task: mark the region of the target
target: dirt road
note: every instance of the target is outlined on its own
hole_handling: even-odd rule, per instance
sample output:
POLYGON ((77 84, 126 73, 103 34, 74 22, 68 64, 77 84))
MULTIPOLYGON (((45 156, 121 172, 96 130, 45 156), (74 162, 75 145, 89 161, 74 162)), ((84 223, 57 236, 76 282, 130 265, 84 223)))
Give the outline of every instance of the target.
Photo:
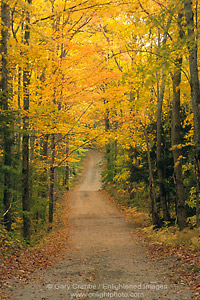
POLYGON ((14 286, 12 293, 16 295, 9 299, 29 300, 34 299, 50 299, 54 300, 61 299, 133 299, 152 300, 165 299, 176 300, 174 299, 188 300, 193 299, 191 290, 172 284, 168 276, 169 271, 166 264, 159 263, 154 263, 146 253, 139 239, 131 233, 132 226, 118 211, 112 203, 106 198, 101 190, 101 180, 100 171, 98 164, 101 160, 101 154, 94 151, 89 151, 86 170, 81 182, 74 190, 69 193, 70 203, 70 237, 68 241, 70 248, 63 259, 58 260, 54 266, 46 270, 41 270, 33 274, 33 281, 29 284, 22 288, 14 286))

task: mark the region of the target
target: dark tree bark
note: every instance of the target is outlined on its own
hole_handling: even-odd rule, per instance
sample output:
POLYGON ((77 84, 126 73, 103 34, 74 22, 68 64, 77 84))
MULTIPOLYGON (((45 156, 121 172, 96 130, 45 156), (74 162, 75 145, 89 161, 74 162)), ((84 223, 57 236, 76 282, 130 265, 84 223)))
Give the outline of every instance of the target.
POLYGON ((9 85, 8 83, 9 79, 8 62, 7 58, 8 52, 8 45, 9 31, 8 31, 10 24, 10 16, 9 7, 5 1, 1 1, 1 18, 2 22, 1 37, 1 80, 0 84, 1 90, 1 95, 0 104, 3 111, 4 116, 3 139, 4 161, 4 196, 3 200, 5 209, 4 217, 4 221, 5 227, 8 231, 11 231, 12 220, 11 215, 11 205, 12 201, 11 186, 11 178, 12 156, 12 140, 11 125, 11 121, 9 111, 9 106, 8 102, 9 98, 9 85))
POLYGON ((67 190, 69 190, 69 178, 70 170, 68 165, 66 166, 65 167, 64 181, 64 185, 67 190))
MULTIPOLYGON (((172 116, 171 139, 174 164, 174 177, 176 194, 177 216, 177 221, 180 229, 183 230, 186 226, 186 218, 185 197, 182 173, 182 162, 181 155, 182 155, 180 147, 178 147, 181 143, 181 136, 180 129, 181 131, 180 108, 180 91, 181 75, 182 57, 177 57, 176 62, 176 67, 172 78, 173 84, 173 93, 172 116)), ((181 26, 182 18, 183 17, 181 13, 178 14, 179 30, 179 36, 181 40, 184 34, 181 26)))
POLYGON ((195 158, 196 164, 197 174, 198 188, 200 185, 200 99, 199 76, 198 72, 197 53, 197 39, 195 33, 194 14, 192 8, 192 4, 191 0, 184 0, 184 2, 185 16, 187 25, 188 43, 189 57, 190 77, 191 97, 193 109, 194 123, 194 132, 195 154, 195 158))
POLYGON ((21 112, 20 114, 21 106, 21 101, 22 95, 21 90, 22 74, 22 69, 20 66, 18 69, 18 111, 19 109, 18 116, 18 120, 20 121, 18 121, 16 137, 17 143, 16 141, 17 146, 17 150, 18 156, 20 156, 21 148, 21 131, 20 133, 21 125, 22 125, 21 122, 21 112))
MULTIPOLYGON (((111 157, 110 159, 111 146, 109 141, 107 141, 105 146, 106 152, 106 153, 107 168, 108 174, 110 170, 111 172, 111 157)), ((109 109, 107 106, 105 109, 105 131, 108 132, 109 132, 110 128, 109 113, 109 109)), ((108 101, 104 100, 105 107, 107 105, 108 101)))
POLYGON ((41 175, 41 190, 40 194, 42 198, 47 198, 47 194, 48 186, 47 182, 48 182, 47 172, 47 168, 48 150, 48 134, 47 134, 43 137, 41 138, 41 142, 40 159, 44 164, 44 169, 41 175))
POLYGON ((160 218, 158 214, 156 202, 156 198, 154 180, 152 171, 152 167, 150 153, 150 149, 149 144, 147 130, 145 125, 144 130, 144 132, 145 140, 147 148, 147 153, 149 172, 149 186, 150 192, 151 210, 152 222, 155 227, 161 227, 161 222, 160 218))
MULTIPOLYGON (((159 77, 157 80, 157 147, 156 154, 157 168, 158 176, 159 190, 159 194, 161 209, 163 215, 163 219, 167 222, 170 218, 170 217, 167 205, 166 194, 166 190, 164 182, 164 160, 162 152, 162 110, 164 97, 165 87, 165 63, 164 61, 162 68, 161 85, 159 82, 159 77)), ((168 31, 171 23, 172 17, 170 16, 163 36, 162 47, 165 47, 166 45, 167 40, 168 36, 168 31)), ((159 33, 158 43, 158 47, 161 48, 160 35, 159 33)))
MULTIPOLYGON (((64 175, 64 179, 63 183, 67 190, 69 190, 69 179, 70 171, 68 163, 68 159, 66 163, 68 164, 65 166, 64 175)), ((67 136, 66 145, 66 157, 70 156, 69 155, 69 141, 67 136)))
POLYGON ((167 221, 171 218, 170 217, 167 205, 165 185, 164 184, 164 160, 162 152, 162 108, 164 96, 165 82, 164 73, 162 76, 162 81, 160 89, 158 89, 157 94, 158 92, 157 103, 157 147, 156 152, 157 170, 158 174, 159 192, 160 204, 163 217, 164 220, 167 221))
MULTIPOLYGON (((28 241, 30 240, 31 230, 30 206, 30 197, 29 174, 29 155, 30 157, 29 148, 29 136, 28 132, 29 124, 29 118, 26 114, 23 119, 23 130, 24 132, 22 142, 22 195, 23 217, 23 233, 24 239, 28 241)), ((30 79, 31 73, 29 64, 28 57, 26 57, 26 64, 25 68, 23 72, 23 89, 24 93, 23 106, 24 111, 29 112, 29 93, 30 79)), ((26 22, 24 40, 26 45, 29 45, 30 37, 30 16, 29 12, 26 12, 26 22)), ((28 4, 32 4, 32 0, 27 0, 28 4)))
POLYGON ((197 186, 196 197, 196 227, 199 228, 200 224, 200 201, 199 196, 200 188, 199 183, 197 179, 197 169, 195 164, 195 178, 197 186))
MULTIPOLYGON (((174 174, 176 194, 177 206, 177 221, 179 226, 182 231, 186 226, 186 218, 185 199, 183 181, 182 172, 182 168, 181 149, 177 146, 181 144, 180 125, 181 127, 180 120, 180 90, 179 86, 181 82, 181 71, 179 67, 174 71, 173 78, 173 96, 172 119, 172 123, 171 136, 172 148, 174 164, 174 174)), ((177 59, 177 66, 182 64, 182 58, 177 59)))
POLYGON ((54 164, 55 162, 55 134, 52 134, 51 137, 51 151, 52 157, 51 157, 50 174, 50 181, 49 198, 49 217, 50 229, 51 227, 53 222, 54 204, 54 186, 55 168, 54 164))

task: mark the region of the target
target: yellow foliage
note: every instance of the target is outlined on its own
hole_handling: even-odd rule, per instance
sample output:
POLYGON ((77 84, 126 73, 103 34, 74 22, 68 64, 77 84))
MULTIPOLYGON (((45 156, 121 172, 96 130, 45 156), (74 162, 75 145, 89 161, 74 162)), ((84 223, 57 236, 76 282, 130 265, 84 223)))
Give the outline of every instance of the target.
POLYGON ((116 175, 114 178, 115 181, 125 183, 123 182, 128 182, 128 178, 130 177, 130 171, 127 169, 122 169, 121 173, 116 175))
POLYGON ((138 210, 136 207, 132 207, 126 208, 128 207, 123 207, 123 209, 128 217, 134 225, 138 228, 144 228, 145 226, 149 226, 151 223, 151 219, 148 213, 147 212, 139 211, 138 210))
POLYGON ((176 226, 170 227, 166 227, 161 229, 155 230, 153 229, 153 225, 149 227, 145 228, 142 230, 150 241, 153 243, 158 244, 164 244, 170 246, 183 246, 194 249, 200 249, 200 237, 199 239, 200 233, 200 229, 192 229, 194 230, 189 229, 185 229, 181 232, 176 226))

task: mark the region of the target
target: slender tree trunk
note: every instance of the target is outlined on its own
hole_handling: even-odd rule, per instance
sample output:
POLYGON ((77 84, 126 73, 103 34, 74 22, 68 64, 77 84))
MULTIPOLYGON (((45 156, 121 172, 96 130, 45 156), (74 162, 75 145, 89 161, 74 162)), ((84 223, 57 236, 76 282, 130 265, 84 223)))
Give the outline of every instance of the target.
POLYGON ((2 0, 1 3, 1 18, 2 22, 1 37, 1 80, 0 84, 1 90, 1 94, 0 105, 2 109, 4 114, 5 124, 3 130, 3 139, 4 161, 4 194, 3 199, 5 210, 4 216, 4 220, 5 228, 9 231, 11 231, 12 220, 11 215, 12 193, 11 192, 11 181, 12 151, 12 140, 11 125, 11 121, 9 111, 8 98, 9 100, 9 92, 8 81, 9 81, 8 62, 7 58, 8 52, 8 43, 9 33, 8 29, 10 25, 10 16, 9 7, 6 2, 2 0))
POLYGON ((163 219, 167 222, 170 218, 168 210, 166 198, 166 194, 164 182, 164 159, 162 153, 162 106, 164 97, 165 81, 165 77, 163 73, 162 75, 162 81, 160 89, 158 87, 157 91, 158 95, 157 100, 157 148, 156 153, 157 167, 158 177, 159 187, 159 191, 161 210, 163 215, 163 219))
POLYGON ((21 106, 21 101, 22 95, 21 90, 22 74, 22 70, 20 66, 18 69, 18 110, 19 110, 18 114, 18 118, 17 133, 16 132, 17 138, 16 137, 17 141, 16 143, 17 145, 17 150, 18 156, 20 156, 21 146, 21 135, 20 131, 21 127, 21 112, 20 114, 21 106))
POLYGON ((148 165, 149 169, 149 185, 150 191, 151 209, 152 221, 153 225, 157 227, 161 227, 161 222, 160 218, 158 214, 156 202, 156 196, 155 191, 154 180, 152 171, 152 167, 150 153, 150 149, 148 139, 147 130, 145 125, 144 130, 145 140, 147 148, 148 165))
POLYGON ((129 198, 130 200, 134 198, 135 194, 135 191, 133 191, 134 186, 133 183, 134 185, 135 172, 135 168, 132 167, 135 165, 137 165, 137 154, 135 154, 135 148, 134 148, 130 145, 129 147, 128 154, 130 166, 129 168, 130 176, 130 182, 128 190, 129 194, 129 198), (133 160, 136 160, 136 163, 133 164, 133 160))
POLYGON ((55 168, 54 164, 55 162, 55 134, 52 134, 51 139, 51 152, 52 156, 51 158, 50 175, 50 182, 49 199, 49 219, 50 227, 53 222, 54 204, 54 186, 55 168))
POLYGON ((45 135, 45 136, 41 138, 41 144, 40 159, 43 163, 44 164, 44 168, 41 175, 41 191, 40 193, 42 198, 47 198, 47 194, 48 186, 47 181, 48 183, 47 172, 47 168, 48 150, 48 134, 45 135))
POLYGON ((64 183, 65 188, 68 190, 69 190, 69 176, 70 172, 68 164, 65 168, 64 183))
MULTIPOLYGON (((164 174, 164 160, 162 152, 162 110, 164 97, 165 87, 165 78, 166 80, 165 71, 165 63, 164 61, 162 68, 161 85, 159 82, 159 78, 157 78, 157 148, 156 152, 157 170, 158 174, 159 192, 160 201, 161 209, 163 215, 163 219, 167 222, 170 218, 170 217, 167 205, 166 194, 166 190, 164 182, 165 177, 164 174)), ((168 36, 167 34, 171 23, 172 17, 170 16, 163 36, 162 47, 165 47, 167 40, 168 36)), ((158 44, 159 50, 161 47, 160 36, 160 32, 158 38, 158 44)))
POLYGON ((200 224, 200 203, 199 198, 200 188, 199 183, 197 179, 197 175, 196 164, 195 166, 195 177, 197 186, 196 199, 196 227, 199 228, 200 224))
MULTIPOLYGON (((111 167, 111 157, 110 159, 111 146, 109 141, 107 141, 105 146, 106 150, 106 155, 107 165, 107 169, 108 173, 111 173, 112 172, 111 167)), ((109 113, 109 109, 107 106, 105 109, 105 131, 108 132, 109 132, 110 128, 109 113)), ((105 107, 107 105, 108 101, 104 100, 105 107)))
POLYGON ((191 97, 193 109, 194 123, 194 133, 195 153, 195 157, 197 172, 197 176, 198 186, 200 186, 200 99, 199 76, 198 72, 197 51, 197 35, 195 35, 194 12, 193 14, 192 5, 192 1, 190 0, 184 0, 185 18, 186 18, 188 38, 189 61, 190 71, 190 75, 191 97))
MULTIPOLYGON (((29 136, 28 132, 29 124, 29 118, 27 115, 23 117, 23 130, 24 132, 22 142, 22 195, 23 217, 23 233, 24 239, 28 241, 30 240, 31 230, 30 204, 30 197, 29 174, 29 155, 30 157, 29 148, 29 136)), ((29 113, 29 93, 30 79, 31 73, 29 64, 28 57, 26 57, 26 64, 25 68, 23 72, 23 92, 24 96, 23 103, 23 108, 25 112, 29 113)), ((30 15, 27 11, 26 16, 25 37, 24 35, 25 44, 29 46, 30 34, 30 15)), ((32 4, 32 0, 27 0, 28 4, 32 4)))
MULTIPOLYGON (((117 162, 118 148, 117 137, 114 141, 114 174, 116 177, 117 173, 117 162)), ((117 128, 116 129, 117 131, 117 128)))
MULTIPOLYGON (((64 185, 68 191, 69 189, 69 173, 70 175, 69 171, 68 158, 66 163, 68 164, 65 166, 64 175, 64 185)), ((67 136, 66 147, 66 157, 68 157, 69 153, 69 141, 67 136)))
POLYGON ((32 199, 34 186, 34 162, 36 154, 35 153, 36 137, 34 136, 29 135, 29 174, 30 172, 29 179, 29 186, 30 196, 29 194, 30 199, 32 199))

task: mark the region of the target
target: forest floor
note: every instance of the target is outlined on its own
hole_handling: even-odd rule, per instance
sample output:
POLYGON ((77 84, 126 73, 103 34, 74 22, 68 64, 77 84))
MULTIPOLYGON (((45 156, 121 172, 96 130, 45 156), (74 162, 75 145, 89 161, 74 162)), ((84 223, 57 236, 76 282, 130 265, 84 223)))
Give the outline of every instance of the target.
MULTIPOLYGON (((60 255, 52 254, 54 261, 45 268, 38 268, 29 275, 29 280, 22 280, 22 278, 11 278, 3 283, 4 290, 0 299, 18 299, 22 300, 41 299, 51 299, 53 300, 62 299, 138 299, 146 300, 171 299, 188 300, 197 298, 197 291, 187 286, 179 280, 178 264, 183 264, 174 257, 176 256, 166 255, 163 258, 156 254, 156 258, 149 250, 148 252, 146 243, 135 234, 134 227, 115 206, 101 189, 101 177, 99 164, 102 158, 101 154, 95 151, 89 150, 85 171, 79 184, 71 191, 65 195, 66 202, 69 207, 68 218, 69 232, 68 237, 63 238, 64 247, 60 250, 60 255)), ((45 258, 41 258, 41 265, 44 264, 45 258)))

